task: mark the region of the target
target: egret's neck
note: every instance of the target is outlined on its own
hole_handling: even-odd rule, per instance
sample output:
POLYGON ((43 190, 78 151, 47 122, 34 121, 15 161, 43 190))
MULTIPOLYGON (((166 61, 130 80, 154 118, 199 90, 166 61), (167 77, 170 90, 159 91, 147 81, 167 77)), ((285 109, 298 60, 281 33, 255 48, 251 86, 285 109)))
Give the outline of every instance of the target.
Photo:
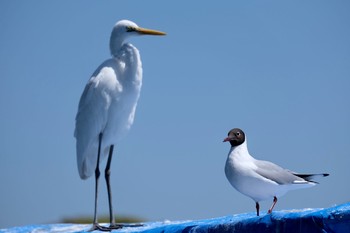
POLYGON ((118 55, 119 51, 122 47, 124 43, 128 37, 127 34, 123 33, 122 34, 120 30, 113 30, 110 37, 110 51, 112 56, 115 57, 118 55))
POLYGON ((118 54, 123 44, 123 41, 117 38, 112 39, 111 37, 110 44, 110 52, 113 57, 116 57, 118 54))
POLYGON ((118 51, 114 58, 116 62, 120 67, 120 74, 118 80, 123 86, 124 90, 130 88, 140 90, 142 83, 142 64, 139 52, 136 47, 129 43, 123 43, 122 47, 118 51))

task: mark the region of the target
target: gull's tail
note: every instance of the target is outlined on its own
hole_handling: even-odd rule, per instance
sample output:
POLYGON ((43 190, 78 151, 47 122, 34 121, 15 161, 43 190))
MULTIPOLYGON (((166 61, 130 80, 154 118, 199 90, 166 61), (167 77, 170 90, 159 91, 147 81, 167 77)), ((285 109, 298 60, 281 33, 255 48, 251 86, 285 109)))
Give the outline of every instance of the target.
POLYGON ((317 184, 319 182, 317 182, 312 179, 319 177, 325 177, 330 175, 328 173, 314 174, 304 174, 292 173, 295 175, 307 181, 312 182, 317 184))

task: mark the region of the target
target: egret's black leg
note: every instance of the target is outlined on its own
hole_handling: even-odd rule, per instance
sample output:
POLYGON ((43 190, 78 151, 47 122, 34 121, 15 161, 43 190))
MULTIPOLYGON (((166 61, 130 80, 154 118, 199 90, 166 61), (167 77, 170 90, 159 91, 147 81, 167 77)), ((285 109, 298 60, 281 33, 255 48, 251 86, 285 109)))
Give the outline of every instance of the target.
POLYGON ((99 136, 99 140, 98 153, 96 166, 95 173, 95 198, 94 215, 93 225, 92 228, 89 230, 92 231, 99 229, 99 226, 97 218, 97 209, 98 191, 98 182, 100 174, 99 165, 100 158, 100 154, 102 138, 102 133, 100 133, 99 136))
POLYGON ((268 211, 269 214, 271 214, 274 207, 277 202, 277 198, 278 197, 274 196, 273 203, 271 207, 268 211))
POLYGON ((93 231, 97 230, 104 231, 110 231, 114 229, 119 229, 123 227, 139 227, 144 225, 142 224, 116 224, 115 222, 112 204, 112 197, 110 183, 110 167, 113 153, 114 145, 110 146, 109 154, 105 170, 105 177, 107 185, 108 197, 109 202, 110 220, 110 226, 108 227, 102 226, 98 224, 97 215, 97 210, 98 188, 98 181, 100 174, 99 166, 102 137, 102 133, 100 133, 99 136, 99 141, 98 154, 97 163, 95 171, 95 180, 96 184, 95 189, 95 208, 93 224, 92 228, 88 231, 93 231))
POLYGON ((110 219, 110 229, 117 229, 122 228, 122 226, 115 223, 115 220, 113 211, 112 200, 112 196, 110 182, 110 172, 111 174, 110 167, 113 153, 114 145, 111 145, 110 147, 109 154, 105 170, 105 177, 107 186, 108 196, 109 205, 110 219))
MULTIPOLYGON (((104 231, 110 231, 112 230, 108 227, 105 227, 98 224, 97 215, 97 209, 98 191, 98 182, 100 175, 99 165, 100 159, 100 155, 102 139, 102 133, 100 133, 99 136, 99 140, 98 153, 96 166, 95 173, 95 185, 96 183, 95 190, 95 207, 93 224, 92 228, 88 231, 93 231, 97 230, 104 231)), ((110 160, 109 158, 108 160, 110 160)))
POLYGON ((114 146, 115 145, 111 145, 110 147, 109 154, 105 170, 105 177, 107 186, 108 196, 109 205, 110 219, 110 226, 108 227, 98 226, 98 230, 105 231, 110 231, 115 229, 119 229, 125 227, 139 227, 144 225, 142 224, 119 224, 115 223, 112 201, 112 195, 110 181, 110 175, 111 173, 110 168, 113 154, 114 146))
POLYGON ((256 206, 257 216, 259 216, 259 211, 260 207, 258 202, 256 202, 256 206))
POLYGON ((111 174, 110 168, 112 157, 114 146, 115 145, 111 145, 110 147, 109 154, 105 170, 105 177, 107 186, 108 196, 109 205, 110 219, 110 223, 111 225, 115 223, 114 215, 113 211, 112 202, 112 197, 110 183, 110 172, 111 174))

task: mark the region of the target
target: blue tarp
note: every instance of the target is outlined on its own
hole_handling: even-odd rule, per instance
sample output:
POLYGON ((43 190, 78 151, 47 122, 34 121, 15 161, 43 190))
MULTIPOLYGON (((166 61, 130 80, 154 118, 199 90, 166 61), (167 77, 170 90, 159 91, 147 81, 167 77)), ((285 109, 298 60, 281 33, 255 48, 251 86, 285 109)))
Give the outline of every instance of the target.
MULTIPOLYGON (((126 227, 119 230, 112 231, 115 232, 166 233, 171 233, 180 232, 185 233, 189 232, 210 233, 223 232, 246 233, 270 233, 274 232, 295 233, 324 233, 328 232, 337 233, 350 233, 350 203, 344 204, 324 209, 310 209, 298 210, 276 211, 271 214, 262 213, 261 216, 256 216, 255 213, 249 213, 204 220, 192 221, 180 221, 174 222, 170 221, 160 222, 147 222, 141 227, 126 227)), ((52 224, 48 225, 31 225, 0 230, 1 233, 47 232, 87 232, 92 225, 78 224, 52 224)))

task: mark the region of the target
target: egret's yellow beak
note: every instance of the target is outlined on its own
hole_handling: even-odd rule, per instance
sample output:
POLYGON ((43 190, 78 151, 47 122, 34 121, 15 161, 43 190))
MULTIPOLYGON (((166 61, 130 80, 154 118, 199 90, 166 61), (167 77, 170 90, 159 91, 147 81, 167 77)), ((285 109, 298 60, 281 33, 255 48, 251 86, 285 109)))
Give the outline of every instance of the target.
POLYGON ((137 32, 142 35, 166 35, 166 33, 164 32, 159 31, 150 29, 142 28, 136 28, 136 32, 137 32))

